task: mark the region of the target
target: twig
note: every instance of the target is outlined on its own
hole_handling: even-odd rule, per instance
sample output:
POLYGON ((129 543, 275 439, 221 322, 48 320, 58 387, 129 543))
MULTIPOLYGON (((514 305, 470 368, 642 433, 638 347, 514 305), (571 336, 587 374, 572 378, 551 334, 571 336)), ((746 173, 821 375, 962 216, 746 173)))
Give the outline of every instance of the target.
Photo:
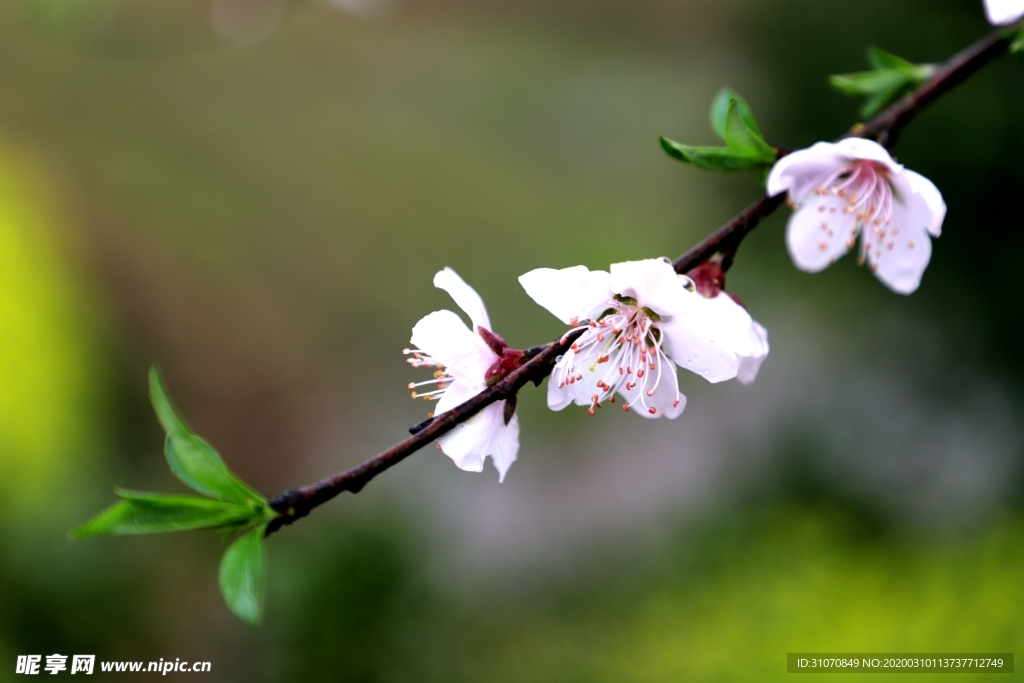
MULTIPOLYGON (((267 536, 305 516, 315 508, 345 491, 357 493, 373 478, 470 418, 492 403, 513 398, 530 380, 538 384, 549 375, 556 360, 584 330, 577 327, 555 342, 526 350, 528 362, 486 390, 453 409, 409 428, 413 435, 364 463, 304 488, 287 490, 268 503, 280 516, 271 521, 267 528, 267 536)), ((957 85, 990 61, 1007 52, 1013 32, 1002 27, 963 50, 938 67, 932 76, 917 88, 864 124, 855 125, 844 137, 854 136, 872 138, 891 149, 900 131, 920 110, 957 85)), ((728 268, 740 243, 761 221, 784 202, 784 195, 772 197, 763 196, 673 262, 676 272, 686 273, 718 253, 723 256, 722 269, 728 268)))

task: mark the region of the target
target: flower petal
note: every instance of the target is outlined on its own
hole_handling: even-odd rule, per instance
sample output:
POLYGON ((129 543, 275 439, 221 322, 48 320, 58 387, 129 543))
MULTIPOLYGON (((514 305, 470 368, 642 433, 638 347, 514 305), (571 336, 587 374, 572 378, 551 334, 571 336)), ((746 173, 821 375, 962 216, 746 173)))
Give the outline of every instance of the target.
POLYGON ((467 421, 455 427, 452 431, 438 439, 442 451, 452 459, 456 466, 466 471, 482 472, 485 458, 491 456, 502 481, 512 462, 516 460, 519 444, 519 427, 517 417, 513 416, 508 425, 504 424, 505 401, 499 401, 486 407, 467 421))
POLYGON ((931 256, 931 242, 926 228, 911 209, 901 202, 894 201, 892 221, 877 231, 873 229, 865 232, 862 237, 865 255, 877 277, 893 291, 902 294, 910 294, 917 289, 931 256))
POLYGON ((1024 15, 1024 1, 1020 0, 985 0, 985 8, 987 17, 990 23, 997 25, 1007 25, 1012 23, 1024 15))
POLYGON ((886 149, 874 141, 851 136, 836 143, 820 142, 809 148, 791 153, 779 160, 772 168, 766 183, 767 193, 772 197, 788 190, 791 201, 799 203, 813 190, 818 189, 831 177, 856 160, 870 160, 883 165, 893 174, 899 173, 904 167, 894 161, 886 149))
MULTIPOLYGON (((503 482, 507 472, 517 457, 519 446, 519 424, 517 415, 514 415, 507 425, 502 425, 493 436, 490 454, 494 465, 499 474, 499 482, 503 482)), ((501 403, 503 414, 505 401, 501 403)))
POLYGON ((906 221, 922 226, 932 235, 938 237, 941 232, 941 226, 947 211, 946 205, 939 190, 929 179, 915 172, 908 170, 893 176, 892 181, 894 189, 894 204, 903 204, 906 208, 906 221))
POLYGON ((849 165, 849 159, 833 143, 819 142, 809 148, 790 153, 775 163, 769 174, 766 185, 767 192, 771 197, 788 191, 791 201, 800 202, 807 193, 819 187, 831 176, 845 166, 849 165))
POLYGON ((746 309, 726 293, 722 293, 717 296, 704 299, 704 306, 712 311, 718 327, 717 335, 721 337, 722 345, 734 354, 738 364, 736 378, 741 384, 748 385, 753 382, 763 361, 769 352, 767 330, 754 320, 746 309))
POLYGON ((680 298, 689 294, 683 286, 687 279, 679 276, 667 259, 650 259, 612 264, 610 268, 610 288, 613 294, 618 294, 636 299, 639 306, 648 308, 661 315, 671 315, 680 305, 680 298))
POLYGON ((446 367, 450 374, 464 384, 474 386, 483 385, 485 372, 498 357, 487 345, 480 336, 470 331, 460 317, 451 311, 442 310, 431 313, 420 320, 413 328, 411 340, 412 344, 446 367))
POLYGON ((751 321, 751 344, 749 354, 739 356, 739 363, 737 379, 742 385, 749 385, 753 383, 759 371, 760 366, 769 353, 768 335, 766 329, 755 321, 751 321))
POLYGON ((835 144, 836 151, 852 160, 868 160, 877 162, 887 167, 891 173, 896 174, 903 170, 903 166, 893 160, 888 151, 881 145, 873 140, 857 137, 846 137, 835 144))
POLYGON ((735 338, 735 323, 722 314, 722 308, 711 304, 700 294, 693 293, 689 299, 687 309, 658 324, 664 337, 663 348, 671 359, 679 366, 697 374, 714 383, 731 379, 737 375, 739 361, 734 349, 737 344, 735 338))
POLYGON ((467 314, 475 327, 483 327, 492 330, 488 315, 483 301, 479 294, 471 287, 450 267, 446 267, 434 276, 433 283, 435 287, 445 290, 462 310, 467 314))
POLYGON ((786 241, 789 252, 796 266, 806 272, 819 272, 846 253, 854 242, 858 228, 855 215, 847 212, 849 205, 846 200, 830 193, 823 194, 811 193, 791 216, 787 226, 786 241))
POLYGON ((592 313, 594 309, 609 299, 611 294, 608 286, 609 274, 604 271, 591 271, 584 266, 575 266, 559 270, 547 268, 536 269, 519 277, 519 281, 530 297, 537 303, 548 310, 566 324, 570 324, 573 319, 583 319, 592 313))

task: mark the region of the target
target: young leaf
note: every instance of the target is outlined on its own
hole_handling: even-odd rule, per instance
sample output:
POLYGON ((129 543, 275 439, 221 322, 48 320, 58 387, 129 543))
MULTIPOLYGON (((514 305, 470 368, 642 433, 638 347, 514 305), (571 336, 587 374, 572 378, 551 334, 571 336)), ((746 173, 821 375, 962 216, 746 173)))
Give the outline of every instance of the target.
POLYGON ((225 552, 219 570, 219 583, 224 600, 230 609, 245 622, 255 626, 261 621, 264 583, 264 574, 262 540, 264 527, 260 526, 239 537, 225 552))
POLYGON ((722 88, 711 102, 711 126, 725 142, 725 147, 693 146, 676 142, 664 136, 660 137, 663 149, 672 158, 711 171, 743 171, 770 166, 776 162, 775 150, 765 141, 749 103, 729 88, 722 88))
POLYGON ((742 113, 738 98, 733 98, 728 108, 725 123, 725 139, 727 147, 732 151, 746 156, 763 164, 772 164, 776 159, 776 151, 766 143, 756 126, 749 125, 748 120, 742 113))
POLYGON ((214 500, 192 496, 180 496, 135 492, 118 489, 115 493, 123 499, 70 533, 70 538, 80 538, 108 534, 142 534, 245 525, 255 518, 264 519, 263 511, 255 511, 249 506, 233 502, 214 500))
POLYGON ((935 67, 927 64, 918 65, 878 48, 873 47, 868 49, 868 60, 876 70, 830 76, 830 83, 834 88, 847 95, 867 98, 861 110, 861 116, 868 117, 876 113, 919 85, 934 73, 935 67))
POLYGON ((868 48, 867 55, 869 63, 877 70, 905 70, 912 71, 916 69, 918 65, 877 47, 872 46, 868 48))
POLYGON ((754 117, 751 109, 746 101, 733 90, 727 87, 718 91, 713 100, 710 112, 710 119, 712 127, 718 136, 724 140, 726 139, 726 124, 729 114, 729 109, 733 100, 735 100, 737 110, 748 127, 759 137, 763 137, 754 117))
POLYGON ((192 433, 172 404, 159 370, 154 366, 150 372, 150 390, 151 400, 158 418, 166 432, 165 453, 172 472, 185 484, 199 492, 212 497, 258 505, 262 505, 265 501, 260 495, 248 487, 229 471, 222 459, 209 443, 192 433))
POLYGON ((777 157, 776 151, 765 142, 751 110, 746 101, 729 88, 724 88, 718 92, 713 100, 710 112, 710 119, 713 130, 726 142, 726 147, 687 146, 660 136, 660 142, 665 152, 676 159, 708 170, 725 171, 737 171, 763 168, 772 165, 777 157))
POLYGON ((839 91, 851 96, 866 96, 877 92, 901 87, 907 79, 901 72, 890 70, 873 71, 834 75, 829 77, 830 84, 839 91))
POLYGON ((674 158, 707 170, 722 171, 737 171, 754 169, 765 165, 759 159, 753 158, 724 147, 699 147, 683 145, 661 136, 660 141, 665 152, 674 158))

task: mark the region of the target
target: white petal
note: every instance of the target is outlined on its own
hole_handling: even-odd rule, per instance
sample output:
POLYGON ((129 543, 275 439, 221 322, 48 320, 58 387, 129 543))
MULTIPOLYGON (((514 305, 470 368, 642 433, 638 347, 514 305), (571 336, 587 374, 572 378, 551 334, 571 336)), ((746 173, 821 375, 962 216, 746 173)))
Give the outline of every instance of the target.
POLYGON ((669 356, 678 366, 691 371, 714 383, 731 379, 737 375, 739 361, 736 353, 735 322, 723 313, 723 309, 696 293, 688 293, 686 309, 659 323, 664 339, 663 348, 669 356))
POLYGON ((857 137, 847 137, 835 144, 836 150, 850 159, 875 161, 884 165, 894 174, 902 170, 903 166, 894 161, 888 151, 881 145, 873 140, 857 137))
POLYGON ((420 320, 413 328, 411 340, 412 344, 446 367, 449 373, 463 383, 470 386, 483 384, 485 372, 498 357, 486 344, 481 337, 468 329, 458 315, 450 311, 443 310, 431 313, 420 320))
POLYGON ((483 301, 479 294, 462 279, 453 269, 446 267, 435 275, 433 282, 434 286, 447 291, 454 301, 470 318, 474 326, 492 330, 488 315, 483 301))
POLYGON ((845 166, 849 165, 849 159, 833 143, 819 142, 809 148, 790 153, 775 163, 769 174, 766 185, 767 192, 771 197, 788 191, 792 201, 799 202, 809 192, 819 187, 831 176, 845 166))
POLYGON ((849 206, 846 200, 830 193, 822 195, 812 192, 791 216, 787 226, 786 241, 788 250, 796 266, 806 272, 819 272, 846 253, 855 239, 857 231, 855 214, 846 212, 849 206))
POLYGON ((1024 1, 1020 0, 985 0, 985 8, 988 19, 993 25, 1006 25, 1012 23, 1024 15, 1024 1))
POLYGON ((508 425, 504 424, 505 401, 499 401, 486 407, 467 421, 455 427, 452 431, 438 439, 442 451, 452 459, 456 466, 466 471, 482 472, 485 458, 489 455, 493 457, 501 479, 517 456, 519 427, 515 416, 508 425))
POLYGON ((925 227, 908 207, 900 202, 893 201, 893 216, 891 222, 877 233, 872 230, 866 231, 862 237, 866 257, 877 277, 891 289, 899 294, 910 294, 918 288, 922 275, 930 260, 931 252, 930 238, 925 227))
POLYGON ((674 419, 683 413, 686 405, 686 397, 677 391, 678 383, 666 373, 677 373, 676 366, 668 362, 663 368, 663 375, 652 397, 647 395, 643 386, 634 386, 627 391, 624 385, 618 388, 618 394, 628 403, 632 403, 630 411, 649 419, 658 419, 663 417, 674 419), (648 410, 652 407, 656 410, 653 414, 648 410))
POLYGON ((608 285, 609 275, 606 271, 591 271, 582 265, 558 270, 547 268, 536 269, 519 277, 519 281, 530 297, 565 323, 570 325, 573 318, 584 319, 597 307, 609 299, 611 295, 608 285))
POLYGON ((460 424, 451 431, 438 439, 442 451, 451 458, 458 467, 466 471, 479 472, 483 471, 483 464, 493 436, 499 426, 503 426, 503 416, 504 402, 500 401, 486 407, 467 421, 460 424))
POLYGON ((769 352, 768 337, 766 329, 754 320, 746 309, 724 292, 715 297, 704 300, 706 306, 713 310, 719 330, 716 334, 721 337, 723 346, 734 353, 738 362, 737 379, 741 384, 748 385, 753 382, 763 361, 769 352))
POLYGON ((618 294, 636 299, 639 306, 648 308, 661 315, 671 315, 680 305, 680 298, 690 294, 683 287, 684 279, 679 277, 667 259, 650 259, 612 264, 610 270, 610 288, 613 294, 618 294))
POLYGON ((749 385, 753 383, 759 371, 760 366, 769 353, 768 335, 766 329, 755 321, 751 321, 751 345, 749 354, 740 356, 737 380, 744 385, 749 385))
POLYGON ((947 208, 937 187, 927 178, 915 172, 908 170, 893 176, 894 196, 894 204, 902 203, 906 207, 907 215, 906 220, 924 227, 930 234, 937 237, 941 232, 941 226, 945 216, 947 208))
MULTIPOLYGON (((499 474, 499 482, 503 482, 507 472, 517 457, 519 446, 519 429, 518 416, 514 414, 508 425, 502 425, 495 434, 492 441, 491 456, 494 465, 499 474)), ((504 411, 504 401, 502 401, 502 411, 504 411)))

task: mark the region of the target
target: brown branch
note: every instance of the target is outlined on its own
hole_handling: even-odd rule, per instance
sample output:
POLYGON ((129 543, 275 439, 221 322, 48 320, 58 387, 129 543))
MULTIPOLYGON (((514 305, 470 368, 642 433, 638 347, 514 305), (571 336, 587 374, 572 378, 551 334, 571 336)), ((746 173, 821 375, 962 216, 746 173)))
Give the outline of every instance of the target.
MULTIPOLYGON (((528 362, 475 397, 447 412, 413 426, 410 430, 413 435, 364 463, 304 488, 288 490, 270 501, 270 506, 281 515, 267 526, 267 535, 308 515, 310 511, 345 491, 357 493, 373 478, 470 418, 495 401, 513 399, 521 388, 531 381, 539 385, 550 373, 556 360, 584 330, 578 327, 557 341, 527 351, 528 362)), ((844 137, 854 136, 872 138, 891 149, 900 131, 920 110, 960 83, 988 62, 1007 52, 1013 31, 1002 27, 958 53, 939 67, 927 81, 866 123, 854 126, 844 137)), ((676 272, 685 273, 716 255, 721 253, 723 270, 728 268, 740 243, 761 221, 784 202, 784 194, 773 197, 763 196, 673 262, 676 272)), ((779 157, 787 153, 780 149, 779 157)))

